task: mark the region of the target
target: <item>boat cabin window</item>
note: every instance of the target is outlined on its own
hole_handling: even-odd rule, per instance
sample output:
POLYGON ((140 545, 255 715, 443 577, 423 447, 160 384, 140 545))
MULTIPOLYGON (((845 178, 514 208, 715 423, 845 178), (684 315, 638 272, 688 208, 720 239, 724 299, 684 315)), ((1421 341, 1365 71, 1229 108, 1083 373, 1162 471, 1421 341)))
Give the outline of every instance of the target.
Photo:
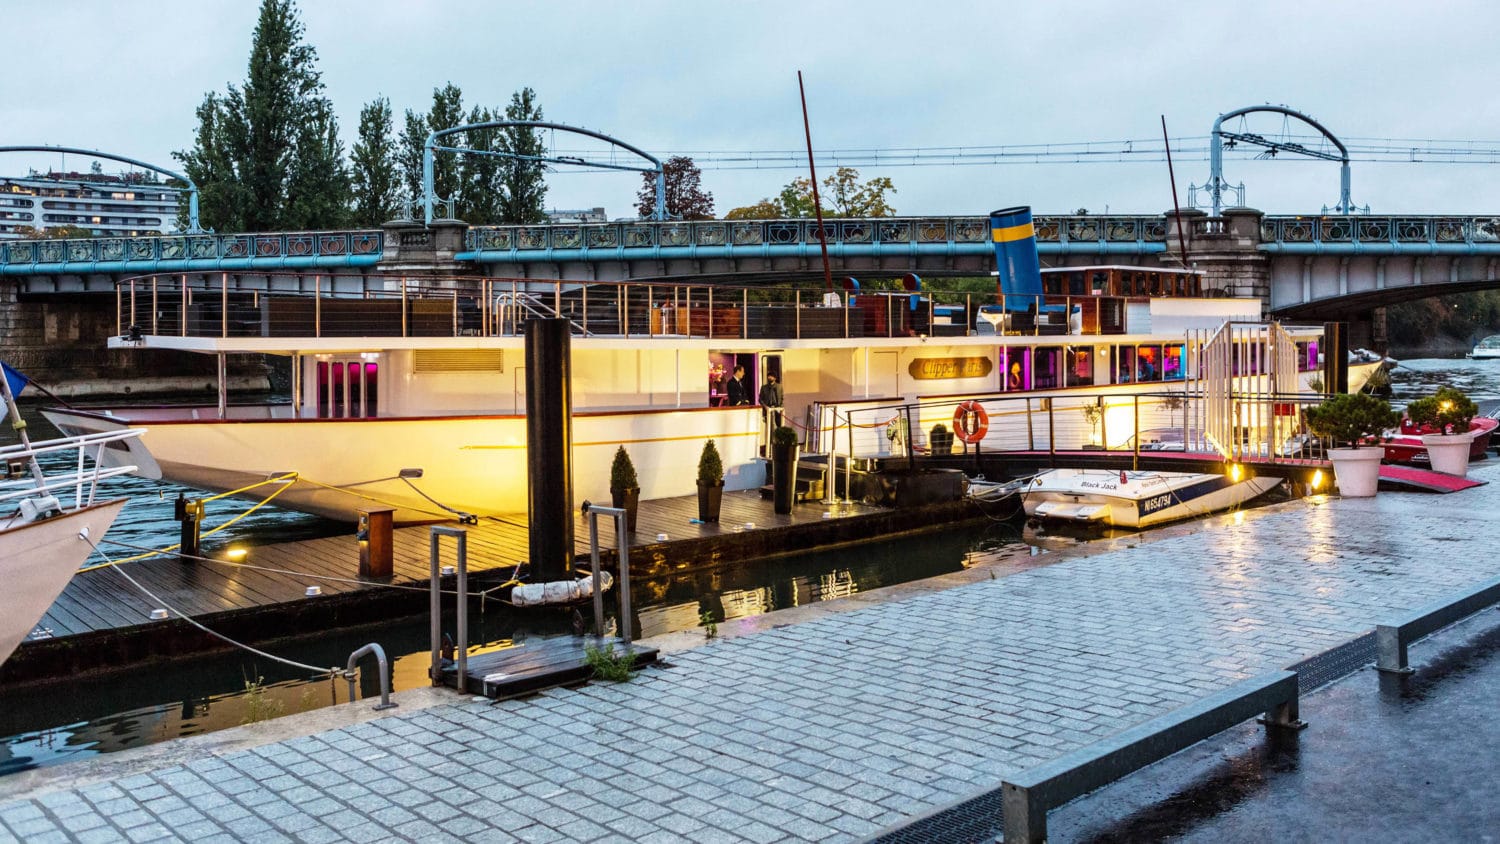
POLYGON ((1069 347, 1066 351, 1067 363, 1066 386, 1071 387, 1092 386, 1094 383, 1093 346, 1069 347))
POLYGON ((1136 366, 1135 346, 1122 345, 1116 347, 1115 360, 1115 383, 1131 383, 1135 380, 1136 366))
POLYGON ((1010 391, 1031 389, 1031 349, 1027 347, 1006 347, 1002 349, 1000 358, 1004 374, 1001 383, 1001 391, 1010 391))
POLYGON ((1060 360, 1064 349, 1056 346, 1036 347, 1033 354, 1032 375, 1032 389, 1053 389, 1062 386, 1060 377, 1061 371, 1060 360))
POLYGON ((1136 348, 1136 382, 1154 382, 1163 380, 1163 372, 1161 356, 1161 345, 1141 345, 1136 348))
POLYGON ((378 387, 379 363, 361 360, 317 361, 316 367, 317 383, 317 418, 372 418, 378 415, 378 387))
POLYGON ((1173 344, 1162 347, 1162 371, 1164 380, 1180 380, 1184 378, 1183 360, 1184 348, 1182 344, 1173 344))
POLYGON ((1298 357, 1298 366, 1300 371, 1316 371, 1320 368, 1319 353, 1319 344, 1317 340, 1297 343, 1298 357))

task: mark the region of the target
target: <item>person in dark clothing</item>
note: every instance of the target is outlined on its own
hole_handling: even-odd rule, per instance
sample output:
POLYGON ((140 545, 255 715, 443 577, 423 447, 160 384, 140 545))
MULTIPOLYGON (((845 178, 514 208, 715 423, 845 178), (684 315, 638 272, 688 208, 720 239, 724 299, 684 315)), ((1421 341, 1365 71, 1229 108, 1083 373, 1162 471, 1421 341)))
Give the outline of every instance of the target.
POLYGON ((744 382, 745 370, 741 364, 734 367, 732 375, 727 384, 727 399, 726 406, 746 406, 751 404, 748 387, 744 382))
POLYGON ((782 409, 784 397, 782 388, 774 374, 767 374, 765 383, 761 388, 758 395, 758 402, 762 407, 770 427, 776 427, 782 424, 782 409))

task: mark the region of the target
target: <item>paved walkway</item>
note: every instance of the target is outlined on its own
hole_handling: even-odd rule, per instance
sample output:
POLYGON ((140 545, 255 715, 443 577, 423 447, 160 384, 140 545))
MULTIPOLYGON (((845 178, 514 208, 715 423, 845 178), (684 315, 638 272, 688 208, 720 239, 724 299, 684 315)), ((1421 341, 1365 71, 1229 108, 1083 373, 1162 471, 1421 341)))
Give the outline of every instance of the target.
MULTIPOLYGON (((1455 495, 1383 494, 1377 499, 1300 502, 1205 522, 1160 538, 1118 542, 1114 550, 857 609, 681 652, 629 684, 596 684, 509 703, 460 702, 2 804, 0 829, 27 841, 279 840, 372 842, 389 839, 716 841, 850 840, 997 782, 1003 775, 1057 755, 1261 671, 1281 667, 1349 640, 1389 611, 1417 607, 1500 572, 1487 538, 1500 520, 1500 483, 1455 495)), ((1493 461, 1473 474, 1500 482, 1500 466, 1493 461)))

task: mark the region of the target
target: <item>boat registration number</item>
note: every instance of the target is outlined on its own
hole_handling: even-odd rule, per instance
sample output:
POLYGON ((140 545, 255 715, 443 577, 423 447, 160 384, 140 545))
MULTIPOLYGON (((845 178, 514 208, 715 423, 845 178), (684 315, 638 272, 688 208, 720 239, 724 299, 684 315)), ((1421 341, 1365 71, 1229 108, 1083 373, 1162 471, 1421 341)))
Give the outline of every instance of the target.
POLYGON ((1170 506, 1172 502, 1172 497, 1169 493, 1164 495, 1156 496, 1143 500, 1140 508, 1142 513, 1152 513, 1170 506))

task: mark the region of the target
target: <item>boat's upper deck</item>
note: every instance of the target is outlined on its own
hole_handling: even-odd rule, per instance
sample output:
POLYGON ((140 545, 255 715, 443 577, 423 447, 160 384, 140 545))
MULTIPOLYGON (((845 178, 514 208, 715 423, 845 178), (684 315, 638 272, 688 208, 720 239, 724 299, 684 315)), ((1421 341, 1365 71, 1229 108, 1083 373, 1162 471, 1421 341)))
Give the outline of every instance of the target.
MULTIPOLYGON (((703 283, 593 282, 465 277, 431 279, 368 275, 291 274, 253 281, 228 274, 142 276, 117 286, 118 330, 111 346, 169 348, 205 352, 300 352, 353 346, 426 348, 504 346, 521 343, 527 318, 567 318, 575 340, 603 347, 650 342, 723 346, 829 346, 917 343, 934 336, 956 345, 1026 343, 1046 335, 1088 336, 1179 335, 1185 330, 1213 328, 1227 320, 1259 320, 1259 300, 1200 297, 1197 282, 1180 281, 1189 274, 1141 270, 1142 283, 1062 284, 1037 297, 999 296, 995 289, 930 286, 924 290, 827 290, 790 284, 743 286, 703 283)), ((1123 279, 1123 268, 1105 268, 1088 279, 1123 279)))

